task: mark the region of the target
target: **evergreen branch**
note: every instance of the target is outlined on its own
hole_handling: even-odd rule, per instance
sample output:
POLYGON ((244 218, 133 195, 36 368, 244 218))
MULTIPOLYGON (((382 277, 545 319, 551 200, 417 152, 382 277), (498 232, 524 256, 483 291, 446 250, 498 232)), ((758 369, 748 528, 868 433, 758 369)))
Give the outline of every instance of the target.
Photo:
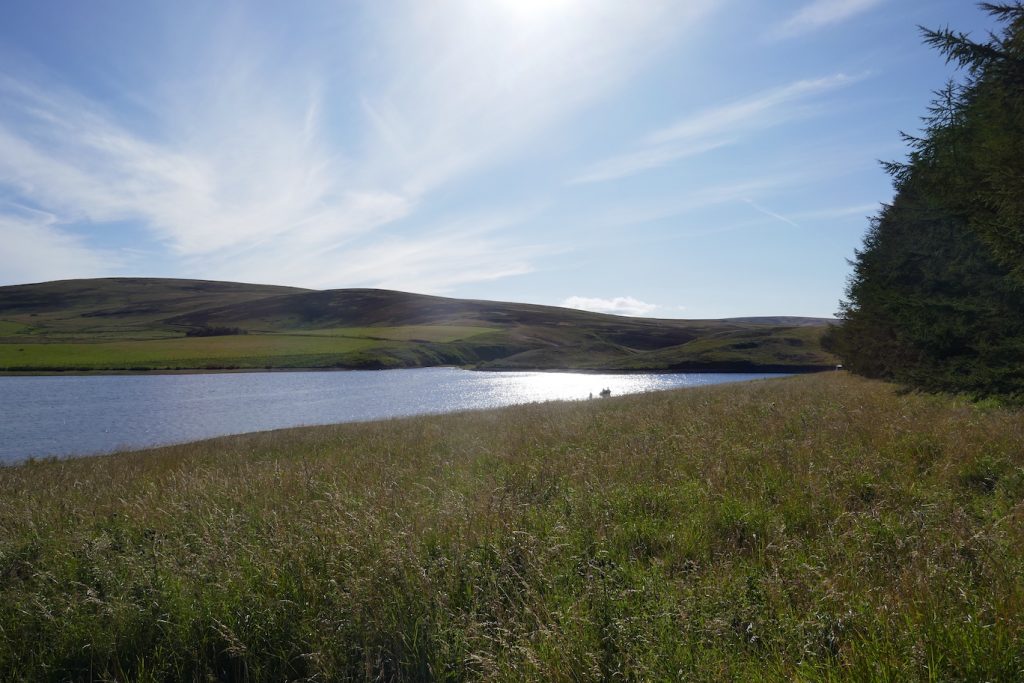
POLYGON ((926 44, 936 49, 946 56, 947 63, 953 62, 962 68, 968 69, 970 73, 976 74, 992 63, 1006 58, 1006 53, 998 50, 991 44, 983 44, 972 41, 966 33, 954 31, 948 28, 935 30, 919 27, 922 32, 926 44))
POLYGON ((1001 21, 1011 22, 1017 19, 1024 18, 1024 2, 1017 1, 1011 4, 999 3, 1000 4, 984 2, 980 3, 979 7, 986 12, 992 15, 1001 21))

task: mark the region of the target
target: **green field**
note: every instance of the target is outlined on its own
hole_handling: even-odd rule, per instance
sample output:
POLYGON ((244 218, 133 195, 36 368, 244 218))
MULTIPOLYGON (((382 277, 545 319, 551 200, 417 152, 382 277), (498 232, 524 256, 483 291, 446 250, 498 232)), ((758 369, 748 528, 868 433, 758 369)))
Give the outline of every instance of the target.
POLYGON ((499 329, 493 327, 446 325, 407 325, 395 327, 382 326, 376 327, 343 327, 295 331, 287 334, 298 335, 343 337, 396 341, 448 343, 468 339, 493 332, 499 329))
POLYGON ((621 317, 539 305, 453 299, 380 290, 311 290, 210 281, 115 278, 0 287, 0 372, 163 370, 226 368, 379 368, 454 365, 483 369, 578 369, 612 371, 799 371, 831 368, 837 360, 820 347, 828 320, 808 318, 756 318, 713 320, 662 320, 621 317), (206 330, 245 332, 223 336, 187 336, 206 330))
POLYGON ((340 328, 282 334, 260 334, 86 343, 0 343, 0 368, 56 370, 105 370, 237 368, 341 367, 356 363, 361 353, 371 349, 377 354, 414 349, 414 341, 451 342, 488 332, 487 328, 456 328, 436 326, 410 326, 386 328, 340 328))
POLYGON ((209 365, 255 368, 298 361, 293 359, 322 360, 329 363, 332 358, 341 358, 346 354, 381 345, 374 340, 343 337, 319 337, 283 335, 246 335, 202 338, 69 344, 61 343, 0 345, 0 366, 15 369, 21 367, 55 369, 87 369, 91 370, 143 368, 150 369, 202 368, 209 365))
POLYGON ((0 338, 25 335, 29 333, 31 329, 28 325, 12 321, 0 320, 0 338))
POLYGON ((898 393, 893 387, 834 373, 610 399, 237 436, 149 451, 0 468, 0 680, 165 680, 810 681, 1020 681, 1024 674, 1024 412, 952 398, 898 393))

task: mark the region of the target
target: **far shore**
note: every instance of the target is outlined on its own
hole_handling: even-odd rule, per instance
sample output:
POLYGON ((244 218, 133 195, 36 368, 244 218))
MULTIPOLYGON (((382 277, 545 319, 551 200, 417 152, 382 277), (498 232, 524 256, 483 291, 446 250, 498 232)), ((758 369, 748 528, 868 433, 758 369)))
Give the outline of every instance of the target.
POLYGON ((402 370, 436 368, 451 368, 483 372, 536 372, 608 375, 657 374, 748 374, 767 373, 790 374, 807 374, 834 370, 834 366, 783 366, 777 365, 753 367, 726 366, 722 367, 706 366, 687 368, 657 369, 532 368, 479 367, 451 365, 384 367, 231 368, 131 369, 103 369, 91 370, 85 369, 13 370, 0 370, 0 377, 65 376, 126 376, 261 373, 298 372, 338 372, 402 370))

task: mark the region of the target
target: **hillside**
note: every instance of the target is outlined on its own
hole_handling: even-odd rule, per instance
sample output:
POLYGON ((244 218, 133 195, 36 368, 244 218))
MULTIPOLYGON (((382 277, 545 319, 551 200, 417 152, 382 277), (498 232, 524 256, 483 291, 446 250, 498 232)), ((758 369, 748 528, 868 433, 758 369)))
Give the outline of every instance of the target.
POLYGON ((679 320, 629 318, 540 305, 456 299, 371 289, 313 290, 261 285, 191 280, 115 278, 0 287, 0 371, 14 372, 142 370, 417 367, 446 364, 491 369, 684 370, 810 370, 832 366, 836 360, 819 347, 828 320, 787 317, 710 320, 679 320))

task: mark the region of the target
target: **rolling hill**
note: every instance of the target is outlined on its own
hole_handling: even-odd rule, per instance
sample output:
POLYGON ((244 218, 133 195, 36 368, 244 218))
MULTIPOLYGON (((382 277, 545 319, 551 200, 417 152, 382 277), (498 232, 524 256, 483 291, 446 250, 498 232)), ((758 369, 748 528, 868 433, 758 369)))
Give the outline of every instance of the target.
POLYGON ((66 281, 0 287, 0 372, 315 368, 377 368, 455 365, 485 369, 579 369, 599 371, 669 370, 680 371, 814 370, 832 366, 836 360, 821 349, 820 338, 829 323, 828 319, 783 317, 689 320, 629 318, 540 305, 457 299, 372 289, 308 290, 286 287, 194 280, 116 278, 66 281))

